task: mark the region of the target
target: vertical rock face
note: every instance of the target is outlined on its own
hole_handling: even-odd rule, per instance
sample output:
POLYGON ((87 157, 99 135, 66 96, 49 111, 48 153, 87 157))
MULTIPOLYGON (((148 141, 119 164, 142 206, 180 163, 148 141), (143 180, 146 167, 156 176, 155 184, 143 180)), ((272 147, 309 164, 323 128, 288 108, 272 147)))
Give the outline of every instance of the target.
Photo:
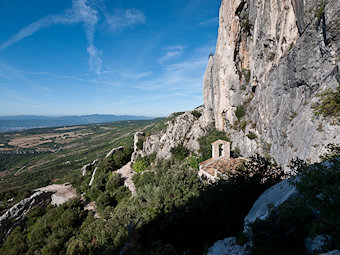
POLYGON ((279 164, 286 165, 292 157, 315 160, 323 152, 326 144, 340 142, 339 115, 330 118, 316 117, 311 106, 320 99, 318 93, 329 88, 334 90, 340 83, 340 62, 340 0, 328 0, 324 9, 319 0, 263 0, 223 0, 220 9, 220 22, 215 56, 210 57, 204 76, 204 115, 202 119, 207 123, 214 123, 216 128, 228 132, 233 140, 233 147, 239 147, 244 155, 248 156, 256 152, 272 155, 279 164), (238 107, 244 109, 244 116, 240 115, 236 117, 235 112, 238 107), (252 139, 246 136, 251 132, 257 137, 252 139))

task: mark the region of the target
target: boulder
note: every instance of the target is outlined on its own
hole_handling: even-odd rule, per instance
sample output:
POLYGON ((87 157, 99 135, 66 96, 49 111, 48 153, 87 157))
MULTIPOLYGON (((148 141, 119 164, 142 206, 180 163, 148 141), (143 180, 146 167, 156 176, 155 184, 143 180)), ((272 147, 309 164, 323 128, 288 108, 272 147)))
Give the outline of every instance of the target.
POLYGON ((223 240, 221 240, 217 241, 210 249, 209 247, 208 253, 205 254, 208 255, 248 255, 249 253, 247 250, 249 244, 245 244, 244 246, 241 246, 236 243, 236 238, 234 237, 230 237, 223 240))
POLYGON ((296 187, 290 184, 288 180, 284 180, 266 190, 256 201, 248 214, 245 218, 244 222, 245 222, 244 226, 245 226, 244 230, 247 236, 250 234, 249 224, 253 223, 256 219, 265 220, 268 216, 270 211, 269 207, 276 208, 280 205, 298 194, 296 187))

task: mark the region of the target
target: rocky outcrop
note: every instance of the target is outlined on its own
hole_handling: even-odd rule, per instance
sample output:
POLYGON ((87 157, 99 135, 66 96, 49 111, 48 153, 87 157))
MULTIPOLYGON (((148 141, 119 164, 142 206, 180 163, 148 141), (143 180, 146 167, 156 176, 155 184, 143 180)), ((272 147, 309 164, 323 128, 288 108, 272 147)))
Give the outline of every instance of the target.
POLYGON ((130 190, 133 196, 137 195, 136 194, 136 188, 132 179, 135 172, 132 168, 131 166, 131 162, 129 162, 121 168, 116 171, 116 173, 118 173, 124 181, 124 185, 130 190))
POLYGON ((124 150, 124 146, 119 146, 121 147, 114 148, 108 153, 106 153, 108 154, 104 157, 107 158, 111 156, 119 151, 120 151, 124 150))
MULTIPOLYGON (((198 153, 199 147, 198 138, 204 135, 209 127, 209 124, 203 115, 198 116, 203 113, 203 107, 199 107, 194 110, 196 112, 190 111, 186 112, 178 115, 174 114, 169 117, 167 122, 167 126, 166 130, 150 135, 146 137, 144 142, 142 148, 138 148, 138 146, 135 146, 135 151, 133 155, 133 159, 135 159, 139 156, 143 156, 148 155, 155 153, 157 156, 157 158, 164 158, 166 159, 171 157, 171 149, 179 145, 182 145, 191 151, 198 153)), ((137 144, 142 135, 139 134, 135 136, 136 140, 137 144)))
POLYGON ((250 211, 244 220, 245 232, 249 237, 250 231, 249 224, 254 223, 256 219, 264 220, 269 216, 270 210, 276 208, 280 205, 298 194, 296 187, 290 184, 288 180, 284 180, 266 190, 256 201, 252 207, 250 211))
POLYGON ((245 244, 244 246, 241 246, 236 243, 236 238, 234 237, 230 237, 223 240, 217 241, 210 249, 209 247, 208 253, 205 254, 208 255, 246 255, 251 254, 248 252, 249 244, 245 244))
POLYGON ((316 117, 313 112, 312 105, 319 100, 318 93, 329 88, 334 89, 339 85, 340 79, 339 65, 340 45, 340 0, 328 0, 324 9, 317 0, 285 0, 281 1, 223 0, 220 9, 220 22, 215 56, 211 56, 204 75, 204 115, 202 119, 215 125, 217 129, 228 131, 233 141, 233 148, 238 147, 245 157, 255 153, 270 154, 280 164, 284 166, 293 158, 297 157, 313 161, 325 152, 325 146, 329 143, 340 143, 339 115, 332 118, 316 117), (234 114, 237 108, 244 108, 244 116, 234 114), (249 132, 256 134, 257 139, 248 139, 249 132), (239 128, 240 121, 246 127, 239 128))
POLYGON ((98 161, 97 159, 95 160, 91 163, 84 165, 81 170, 82 172, 82 176, 85 176, 87 172, 87 171, 91 171, 95 165, 96 163, 97 165, 98 161))
POLYGON ((50 201, 51 196, 52 192, 46 191, 38 191, 33 194, 29 197, 20 201, 20 202, 16 204, 4 213, 0 218, 0 243, 4 241, 5 239, 11 232, 15 227, 24 223, 25 217, 27 213, 35 206, 43 205, 46 206, 50 201))
POLYGON ((77 193, 75 187, 74 189, 70 183, 66 183, 64 184, 55 184, 34 190, 34 192, 49 192, 52 194, 51 197, 51 204, 54 205, 58 206, 63 204, 69 200, 77 197, 77 193))
POLYGON ((98 167, 96 167, 93 172, 89 183, 89 187, 91 187, 93 183, 95 176, 96 172, 98 169, 98 167))
POLYGON ((133 152, 131 157, 131 161, 135 161, 137 158, 139 154, 138 152, 143 148, 143 145, 145 141, 145 133, 140 131, 137 131, 134 135, 134 152, 133 152))

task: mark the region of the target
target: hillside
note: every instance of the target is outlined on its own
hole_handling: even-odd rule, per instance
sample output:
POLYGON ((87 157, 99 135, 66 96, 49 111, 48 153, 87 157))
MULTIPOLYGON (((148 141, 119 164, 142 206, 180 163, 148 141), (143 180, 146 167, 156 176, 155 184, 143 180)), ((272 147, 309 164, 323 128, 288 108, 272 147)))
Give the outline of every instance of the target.
POLYGON ((32 189, 38 188, 51 183, 73 182, 78 183, 80 169, 86 164, 92 162, 93 160, 102 158, 114 147, 129 145, 129 143, 131 147, 133 134, 138 130, 151 130, 160 119, 153 120, 126 121, 101 124, 81 125, 69 127, 32 129, 14 133, 0 133, 0 191, 1 209, 6 208, 10 205, 28 195, 32 189), (6 201, 11 198, 15 199, 7 205, 6 201))

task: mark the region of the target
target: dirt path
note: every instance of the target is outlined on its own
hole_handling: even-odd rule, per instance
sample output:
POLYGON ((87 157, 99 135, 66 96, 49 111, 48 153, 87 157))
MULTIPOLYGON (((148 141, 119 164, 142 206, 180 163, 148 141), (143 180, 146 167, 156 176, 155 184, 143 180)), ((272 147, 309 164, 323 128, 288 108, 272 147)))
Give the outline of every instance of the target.
POLYGON ((124 180, 124 184, 131 192, 133 196, 136 195, 136 189, 134 184, 132 180, 132 178, 135 173, 135 172, 131 167, 131 162, 130 162, 124 166, 120 169, 115 172, 119 173, 124 180))

